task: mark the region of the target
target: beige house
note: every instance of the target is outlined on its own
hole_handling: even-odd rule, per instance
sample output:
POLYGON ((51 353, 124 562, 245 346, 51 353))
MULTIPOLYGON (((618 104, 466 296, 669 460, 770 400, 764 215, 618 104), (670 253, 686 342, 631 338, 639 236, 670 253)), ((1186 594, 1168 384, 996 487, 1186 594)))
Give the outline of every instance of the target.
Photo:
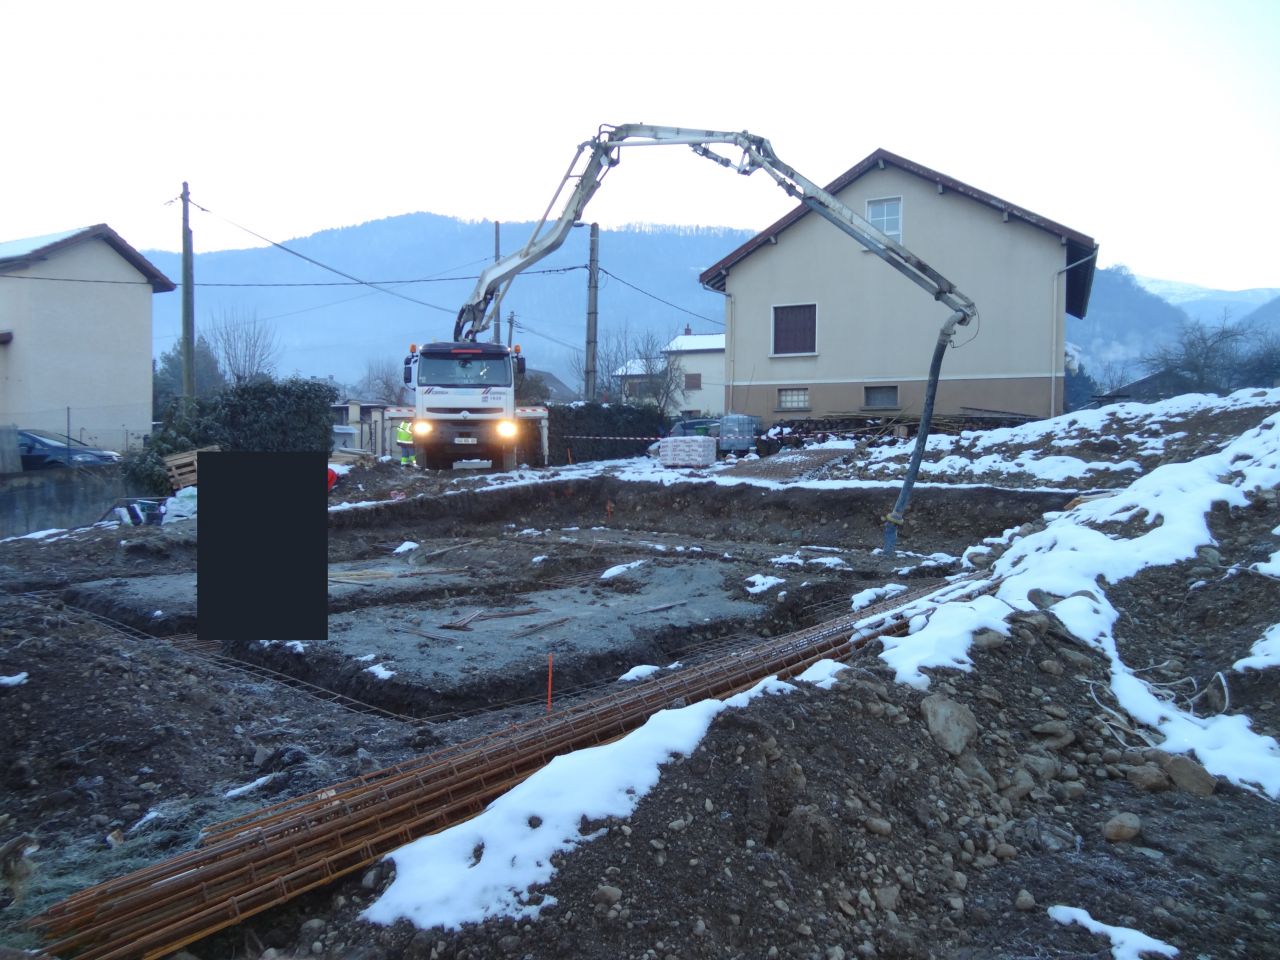
POLYGON ((89 444, 122 451, 137 446, 150 430, 152 415, 152 294, 174 290, 176 286, 105 223, 64 233, 0 243, 0 424, 66 433, 89 444))
POLYGON ((663 351, 670 365, 677 365, 683 375, 683 393, 679 401, 681 415, 687 419, 704 415, 717 418, 725 413, 725 334, 694 334, 687 324, 684 333, 674 338, 663 351))
MULTIPOLYGON (((701 274, 703 285, 726 294, 726 409, 760 416, 768 423, 792 418, 920 413, 930 357, 948 310, 851 238, 801 205, 701 274)), ((843 202, 931 265, 976 302, 981 322, 960 329, 943 362, 936 411, 942 415, 1050 416, 1062 411, 1064 376, 1064 313, 1085 316, 1098 248, 1092 238, 887 151, 877 150, 826 187, 843 202)))

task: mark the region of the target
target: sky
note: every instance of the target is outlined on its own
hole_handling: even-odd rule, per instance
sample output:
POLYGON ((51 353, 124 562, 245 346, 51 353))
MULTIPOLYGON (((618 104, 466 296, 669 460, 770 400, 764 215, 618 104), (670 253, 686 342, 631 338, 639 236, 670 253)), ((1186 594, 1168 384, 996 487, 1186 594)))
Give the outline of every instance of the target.
MULTIPOLYGON (((138 2, 122 5, 53 0, 7 6, 0 44, 0 81, 6 91, 4 176, 0 183, 0 240, 42 235, 106 221, 137 248, 177 250, 181 241, 178 195, 186 179, 195 200, 219 216, 193 213, 197 252, 261 245, 227 219, 277 241, 418 210, 470 219, 531 220, 542 215, 577 146, 604 124, 645 123, 753 132, 769 138, 780 157, 810 179, 824 184, 881 146, 1096 238, 1103 266, 1122 262, 1136 273, 1222 289, 1280 286, 1271 231, 1280 218, 1280 57, 1280 5, 1268 0, 1085 0, 1067 7, 1036 2, 792 3, 697 4, 651 0, 640 17, 632 5, 494 1, 483 5, 394 2, 138 2)), ((658 223, 762 228, 791 208, 790 200, 761 173, 745 180, 677 148, 629 149, 587 211, 601 224, 658 223)))

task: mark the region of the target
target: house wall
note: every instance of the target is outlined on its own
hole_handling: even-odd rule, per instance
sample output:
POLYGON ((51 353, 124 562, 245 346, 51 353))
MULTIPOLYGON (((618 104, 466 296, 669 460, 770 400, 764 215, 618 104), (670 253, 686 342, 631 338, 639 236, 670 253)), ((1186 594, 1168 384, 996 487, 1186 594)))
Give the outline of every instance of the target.
POLYGON ((69 407, 71 435, 94 445, 119 450, 138 445, 151 424, 151 388, 152 286, 103 240, 92 240, 71 247, 27 268, 0 277, 0 329, 13 330, 13 342, 0 347, 0 420, 23 427, 66 432, 69 407), (127 281, 132 283, 46 282, 21 276, 127 281))
MULTIPOLYGON (((727 373, 726 403, 734 410, 760 415, 768 422, 794 417, 868 413, 861 389, 867 385, 898 385, 899 414, 919 415, 933 346, 949 311, 918 287, 819 216, 808 215, 781 233, 776 245, 765 244, 731 269, 726 285, 727 373), (771 357, 773 305, 816 303, 816 355, 771 357), (778 410, 778 388, 807 387, 810 410, 778 410)), ((976 301, 980 322, 959 330, 944 359, 937 411, 945 415, 979 411, 1046 416, 1062 411, 1064 281, 1056 274, 1065 264, 1065 248, 1056 237, 953 192, 939 193, 932 183, 891 167, 870 171, 843 190, 839 199, 864 216, 868 199, 902 196, 902 242, 976 301)))
POLYGON ((672 351, 669 356, 678 360, 686 374, 701 374, 701 389, 686 391, 677 404, 680 411, 695 410, 717 418, 725 413, 725 352, 721 350, 701 351, 672 351))

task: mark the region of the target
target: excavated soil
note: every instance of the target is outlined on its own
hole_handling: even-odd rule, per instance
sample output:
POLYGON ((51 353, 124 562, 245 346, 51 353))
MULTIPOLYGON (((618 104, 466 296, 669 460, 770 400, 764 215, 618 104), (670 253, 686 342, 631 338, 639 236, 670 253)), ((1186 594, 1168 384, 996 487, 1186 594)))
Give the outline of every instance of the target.
MULTIPOLYGON (((549 644, 565 661, 562 696, 589 695, 638 662, 660 663, 794 629, 844 611, 852 593, 890 581, 924 584, 952 571, 963 549, 1061 508, 1076 492, 921 488, 895 560, 875 552, 891 490, 724 487, 698 481, 664 488, 603 477, 486 490, 487 480, 404 472, 387 463, 351 471, 330 499, 386 501, 330 514, 330 641, 302 656, 252 643, 218 653, 162 638, 192 629, 196 525, 88 529, 65 538, 0 544, 0 677, 28 672, 27 682, 0 688, 0 844, 25 835, 40 848, 9 864, 0 886, 0 945, 38 948, 23 920, 79 888, 191 849, 202 826, 489 731, 535 711, 549 644), (369 652, 404 669, 391 684, 376 682, 354 664, 369 652), (785 577, 786 585, 751 595, 743 583, 754 572, 785 577), (376 710, 287 684, 290 678, 328 687, 376 710), (603 582, 606 567, 640 560, 646 563, 603 582), (480 614, 530 609, 539 613, 481 620, 480 614), (598 611, 618 624, 607 632, 585 612, 598 611)), ((896 684, 870 645, 828 691, 806 686, 722 713, 692 756, 675 758, 629 819, 581 826, 599 837, 560 858, 539 918, 431 930, 367 925, 356 916, 394 876, 387 862, 187 947, 191 957, 470 960, 493 957, 678 958, 1097 958, 1111 955, 1103 938, 1049 921, 1044 908, 1062 902, 1175 944, 1183 957, 1280 957, 1280 851, 1274 803, 1156 750, 1111 698, 1102 656, 1074 641, 1050 614, 1016 614, 1009 637, 981 636, 971 672, 934 670, 928 692, 896 684), (937 697, 972 713, 975 735, 958 757, 940 746, 924 716, 937 697), (1104 827, 1120 812, 1140 817, 1140 831, 1129 840, 1107 840, 1104 827)), ((1121 615, 1115 638, 1127 663, 1201 715, 1246 712, 1260 733, 1280 735, 1278 671, 1230 671, 1280 611, 1280 583, 1246 569, 1280 548, 1275 494, 1211 517, 1217 547, 1184 564, 1152 568, 1106 590, 1121 615)), ((1201 431, 1187 446, 1205 452, 1238 427, 1230 420, 1180 426, 1201 431)))

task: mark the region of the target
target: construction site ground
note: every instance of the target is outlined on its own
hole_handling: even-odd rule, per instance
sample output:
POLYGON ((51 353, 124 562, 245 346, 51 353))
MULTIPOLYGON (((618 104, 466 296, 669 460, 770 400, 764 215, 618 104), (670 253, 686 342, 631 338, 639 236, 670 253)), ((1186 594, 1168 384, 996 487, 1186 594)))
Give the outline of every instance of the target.
MULTIPOLYGON (((196 636, 197 519, 156 526, 107 525, 0 542, 0 678, 26 677, 0 687, 0 845, 18 838, 0 883, 0 945, 34 951, 43 943, 25 921, 78 890, 193 848, 203 827, 538 716, 555 709, 613 690, 635 666, 678 670, 847 613, 853 596, 894 583, 913 593, 986 569, 1003 549, 1081 496, 1122 488, 1158 466, 1212 453, 1280 409, 1276 391, 1221 408, 1114 418, 1113 428, 962 436, 931 449, 894 558, 879 550, 907 447, 830 445, 707 468, 671 470, 644 459, 510 473, 432 472, 367 461, 348 470, 329 496, 329 635, 291 644, 253 639, 213 649, 196 636)), ((199 959, 309 957, 378 960, 507 957, 1086 958, 1111 956, 1107 938, 1050 919, 1046 907, 1067 903, 1110 925, 1137 928, 1193 957, 1280 957, 1277 807, 1264 791, 1188 774, 1109 695, 1107 662, 1073 639, 1052 616, 1028 617, 974 642, 972 670, 932 669, 928 691, 899 682, 871 643, 828 691, 806 686, 721 714, 693 753, 673 759, 630 817, 582 827, 596 838, 559 857, 539 916, 420 930, 404 920, 385 927, 359 919, 396 874, 387 860, 185 947, 199 959), (963 757, 944 749, 926 718, 925 697, 939 695, 973 713, 977 734, 963 757), (1140 828, 1122 839, 1116 815, 1134 814, 1140 828)), ((1190 710, 1247 715, 1258 734, 1280 732, 1278 670, 1230 670, 1280 617, 1280 582, 1266 575, 1229 575, 1280 551, 1280 513, 1273 490, 1242 508, 1213 510, 1214 549, 1107 585, 1118 647, 1142 678, 1190 710)))

